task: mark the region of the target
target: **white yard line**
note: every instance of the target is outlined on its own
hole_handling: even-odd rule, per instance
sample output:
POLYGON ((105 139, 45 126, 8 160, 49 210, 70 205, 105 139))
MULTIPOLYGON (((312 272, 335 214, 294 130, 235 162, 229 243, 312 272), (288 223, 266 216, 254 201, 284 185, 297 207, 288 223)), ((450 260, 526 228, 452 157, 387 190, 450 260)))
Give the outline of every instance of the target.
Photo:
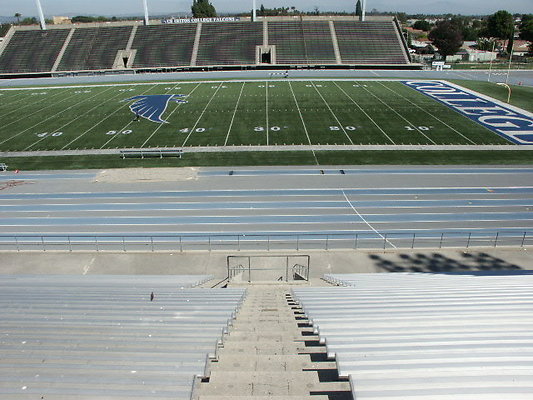
MULTIPOLYGON (((1 99, 3 104, 4 102, 8 107, 15 106, 24 101, 29 99, 26 93, 19 93, 7 98, 3 97, 1 99), (15 101, 11 101, 16 98, 21 97, 15 101)), ((35 102, 28 103, 27 106, 30 107, 34 106, 34 105, 47 100, 49 101, 51 98, 62 93, 57 93, 50 96, 39 95, 43 99, 35 102)), ((0 112, 3 118, 7 117, 12 114, 16 113, 20 113, 24 107, 20 107, 16 106, 14 110, 10 111, 11 112, 3 113, 0 109, 0 112)))
POLYGON ((377 230, 361 215, 352 203, 348 198, 344 190, 345 189, 342 189, 342 193, 346 201, 361 220, 373 231, 383 239, 390 245, 394 248, 398 247, 391 242, 377 230))
POLYGON ((185 146, 185 145, 192 134, 198 125, 209 106, 222 86, 224 82, 221 82, 214 93, 209 100, 195 124, 183 142, 181 146, 185 146))
MULTIPOLYGON (((159 125, 153 132, 143 143, 140 148, 144 148, 144 147, 152 138, 164 124, 159 124, 159 125)), ((167 119, 171 117, 173 114, 183 103, 178 103, 178 105, 168 114, 167 119)), ((195 88, 186 95, 189 96, 201 85, 199 83, 198 85, 194 87, 195 88)), ((167 94, 168 92, 173 90, 174 88, 167 90, 167 94)), ((173 86, 176 87, 177 85, 173 86)))
MULTIPOLYGON (((126 107, 128 107, 128 104, 124 104, 124 106, 118 108, 110 114, 105 117, 85 131, 72 140, 61 148, 61 150, 63 150, 68 147, 73 143, 81 138, 108 119, 121 110, 126 107)), ((152 86, 145 91, 140 94, 142 95, 149 91, 155 87, 155 85, 152 86)))
POLYGON ((243 83, 237 101, 232 117, 228 130, 227 134, 225 139, 224 146, 226 146, 229 139, 230 133, 233 126, 235 117, 238 110, 238 108, 242 95, 245 85, 245 83, 243 83))
POLYGON ((313 81, 310 81, 317 92, 326 105, 330 112, 332 114, 340 128, 341 128, 345 135, 348 139, 350 143, 350 144, 354 145, 354 144, 351 138, 346 131, 343 125, 337 117, 331 108, 329 104, 325 99, 318 89, 313 81))
MULTIPOLYGON (((65 124, 60 127, 53 129, 53 131, 57 131, 56 132, 61 130, 72 123, 86 115, 95 109, 102 107, 103 104, 107 103, 113 99, 114 99, 119 96, 120 96, 121 93, 118 94, 99 104, 90 109, 82 114, 79 115, 65 124)), ((25 148, 25 151, 30 149, 37 144, 46 139, 46 137, 43 137, 25 148)), ((100 93, 104 93, 111 89, 112 88, 110 88, 100 93)))
MULTIPOLYGON (((2 144, 21 135, 26 132, 47 121, 58 116, 58 115, 62 114, 71 109, 81 104, 81 103, 76 103, 71 106, 60 111, 55 114, 49 116, 48 118, 44 119, 22 131, 0 142, 2 144)), ((74 94, 58 102, 54 103, 49 106, 39 110, 29 115, 24 117, 17 121, 17 122, 23 119, 26 119, 31 116, 46 109, 46 108, 53 107, 73 97, 78 96, 78 94, 74 94)), ((99 95, 104 92, 100 92, 90 97, 85 99, 82 103, 89 100, 99 95)), ((5 128, 13 123, 9 123, 11 124, 4 125, 2 128, 5 128)))
POLYGON ((394 145, 396 145, 396 143, 387 134, 376 122, 360 105, 340 86, 339 86, 337 82, 334 82, 337 87, 351 100, 366 117, 375 125, 390 142, 394 145))
POLYGON ((436 145, 437 143, 435 142, 429 137, 420 130, 416 125, 412 123, 403 116, 392 107, 386 103, 379 97, 377 96, 365 87, 362 88, 384 105, 390 110, 392 111, 402 119, 410 126, 412 127, 429 141, 433 144, 436 145))
POLYGON ((396 91, 380 82, 378 83, 381 85, 390 91, 391 91, 400 97, 432 117, 447 127, 455 132, 466 140, 475 145, 476 143, 467 137, 465 136, 460 132, 443 121, 439 118, 422 107, 413 102, 396 91))
MULTIPOLYGON (((2 117, 6 117, 14 113, 21 113, 25 108, 32 107, 43 102, 46 102, 46 104, 50 104, 48 103, 53 100, 56 96, 60 96, 63 92, 59 92, 49 96, 41 95, 42 99, 38 101, 33 102, 29 102, 25 105, 5 114, 2 114, 2 117)), ((24 97, 20 100, 13 104, 17 104, 21 101, 29 99, 29 97, 25 96, 27 97, 24 97)), ((28 117, 26 116, 25 115, 24 119, 28 117)), ((9 125, 5 125, 3 126, 7 126, 9 125)), ((3 101, 5 101, 4 98, 3 101)))
POLYGON ((268 93, 269 82, 267 81, 265 85, 266 89, 266 105, 265 109, 266 119, 266 144, 268 147, 269 143, 269 103, 268 99, 269 91, 268 93))
MULTIPOLYGON (((300 108, 295 95, 291 82, 289 81, 288 83, 294 100, 301 120, 304 130, 308 140, 310 146, 313 146, 312 145, 308 131, 300 108)), ((312 148, 312 153, 317 165, 319 165, 319 163, 314 150, 312 148)))

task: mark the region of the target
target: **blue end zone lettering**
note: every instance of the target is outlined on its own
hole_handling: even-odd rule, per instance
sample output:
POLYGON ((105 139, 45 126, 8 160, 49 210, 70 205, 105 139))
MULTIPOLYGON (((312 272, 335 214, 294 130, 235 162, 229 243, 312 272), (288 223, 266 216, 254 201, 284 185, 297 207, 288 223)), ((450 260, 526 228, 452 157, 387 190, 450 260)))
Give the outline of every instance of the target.
POLYGON ((484 126, 497 134, 514 143, 522 145, 533 145, 533 118, 529 115, 515 111, 502 105, 496 103, 486 98, 482 98, 474 93, 465 91, 440 81, 402 81, 402 83, 444 104, 472 120, 484 126))

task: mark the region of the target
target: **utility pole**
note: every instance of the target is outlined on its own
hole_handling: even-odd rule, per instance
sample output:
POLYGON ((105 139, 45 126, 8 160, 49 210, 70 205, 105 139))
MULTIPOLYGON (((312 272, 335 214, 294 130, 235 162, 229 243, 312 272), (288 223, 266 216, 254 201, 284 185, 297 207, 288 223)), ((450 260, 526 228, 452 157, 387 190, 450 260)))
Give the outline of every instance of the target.
POLYGON ((39 19, 40 17, 40 25, 42 30, 47 30, 45 20, 40 0, 36 0, 36 4, 38 9, 39 19))

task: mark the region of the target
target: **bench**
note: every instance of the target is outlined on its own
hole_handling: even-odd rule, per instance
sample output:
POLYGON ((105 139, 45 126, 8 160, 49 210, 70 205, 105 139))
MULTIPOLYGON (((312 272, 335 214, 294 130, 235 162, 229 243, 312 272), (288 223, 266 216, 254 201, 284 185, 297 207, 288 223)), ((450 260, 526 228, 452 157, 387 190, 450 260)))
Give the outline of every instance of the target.
POLYGON ((7 171, 8 167, 7 164, 3 163, 0 163, 0 171, 7 171))
POLYGON ((164 157, 174 157, 181 158, 183 154, 183 150, 179 149, 148 149, 146 150, 121 150, 120 153, 122 159, 129 158, 141 158, 141 159, 153 157, 163 158, 164 157))

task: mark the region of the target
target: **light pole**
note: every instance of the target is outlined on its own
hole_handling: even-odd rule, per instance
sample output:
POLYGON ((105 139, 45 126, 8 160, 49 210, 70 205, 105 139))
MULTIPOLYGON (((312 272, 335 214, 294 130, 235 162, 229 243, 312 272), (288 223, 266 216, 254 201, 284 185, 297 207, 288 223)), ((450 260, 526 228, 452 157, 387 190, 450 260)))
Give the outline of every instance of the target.
POLYGON ((497 85, 505 87, 508 89, 508 96, 507 103, 510 104, 510 100, 512 91, 511 87, 506 83, 497 83, 497 85))
POLYGON ((36 5, 38 9, 38 14, 39 14, 41 29, 43 30, 47 30, 45 20, 40 0, 36 0, 36 5))
POLYGON ((147 0, 143 0, 144 12, 145 18, 144 16, 144 21, 145 25, 149 25, 149 18, 148 9, 147 0))
POLYGON ((252 13, 252 22, 258 21, 257 20, 256 0, 253 0, 252 13))

